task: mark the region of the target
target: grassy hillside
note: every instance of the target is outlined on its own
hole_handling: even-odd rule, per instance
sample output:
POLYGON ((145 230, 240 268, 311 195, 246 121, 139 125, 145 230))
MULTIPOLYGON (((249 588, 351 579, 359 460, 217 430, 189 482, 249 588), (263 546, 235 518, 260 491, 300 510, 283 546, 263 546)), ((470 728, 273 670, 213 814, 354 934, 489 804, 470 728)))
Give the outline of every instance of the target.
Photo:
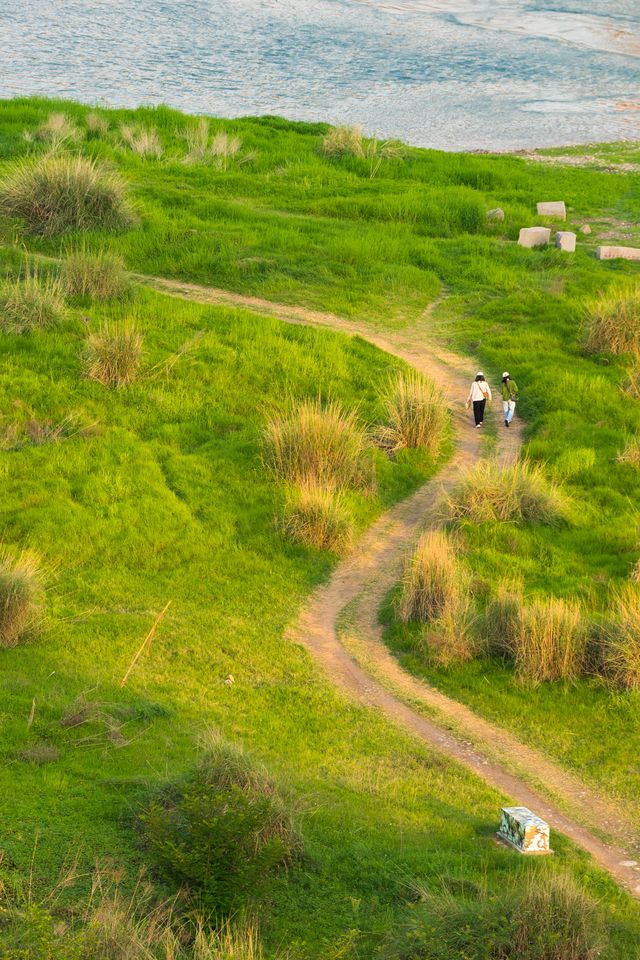
MULTIPOLYGON (((303 599, 331 568, 333 556, 287 543, 273 523, 285 493, 262 464, 261 434, 269 414, 285 410, 290 397, 337 399, 371 425, 382 418, 381 391, 398 363, 357 339, 287 327, 247 312, 190 305, 139 290, 133 299, 106 305, 72 298, 66 318, 54 328, 28 334, 0 333, 2 540, 9 548, 34 547, 47 567, 47 619, 39 641, 0 653, 3 770, 4 876, 10 886, 25 884, 31 868, 37 897, 54 885, 62 859, 78 853, 87 871, 95 860, 121 866, 129 889, 145 859, 135 824, 136 812, 156 786, 192 765, 199 736, 211 724, 254 750, 298 804, 306 858, 273 881, 261 917, 268 955, 284 945, 294 958, 412 956, 387 941, 414 915, 415 888, 497 894, 510 876, 566 869, 604 903, 609 957, 634 956, 640 924, 637 909, 561 838, 557 862, 520 864, 490 841, 500 797, 337 695, 303 652, 282 638, 303 599), (81 358, 87 330, 126 319, 144 335, 143 369, 136 384, 114 391, 82 377, 81 358), (119 683, 155 618, 170 599, 173 605, 125 688, 119 683), (31 422, 74 425, 60 443, 32 443, 31 422), (84 709, 88 722, 70 727, 67 718, 84 709)), ((447 294, 427 329, 483 363, 492 382, 508 368, 523 389, 519 411, 528 421, 527 454, 562 484, 573 505, 570 521, 554 529, 531 523, 464 525, 465 561, 488 592, 505 575, 523 578, 526 596, 578 597, 594 617, 608 609, 612 588, 626 581, 638 557, 637 512, 640 472, 614 458, 640 426, 640 405, 619 390, 631 358, 584 354, 585 304, 638 268, 628 264, 595 262, 592 251, 599 231, 625 233, 620 225, 639 216, 640 192, 634 175, 535 165, 510 157, 456 156, 408 148, 403 156, 326 158, 320 149, 327 127, 263 118, 210 124, 242 139, 236 154, 185 163, 193 120, 168 110, 100 111, 109 127, 87 135, 85 107, 31 100, 0 103, 0 181, 18 158, 43 154, 36 130, 53 111, 63 109, 83 134, 68 133, 63 148, 110 162, 130 184, 136 221, 129 231, 83 233, 83 249, 110 247, 137 273, 175 277, 351 316, 380 327, 422 323, 426 306, 447 294), (520 225, 536 223, 535 200, 563 197, 574 221, 601 224, 575 255, 523 250, 513 243, 520 225), (162 155, 140 157, 122 140, 121 124, 154 128, 162 155), (486 210, 501 205, 506 222, 486 221, 486 210)), ((416 661, 410 637, 403 633, 398 647, 411 652, 410 665, 572 766, 601 787, 637 803, 638 691, 614 692, 596 679, 540 686, 532 696, 496 658, 442 671, 416 661)), ((434 472, 433 460, 411 452, 390 461, 377 452, 378 493, 349 493, 348 506, 359 529, 434 472)), ((2 220, 3 272, 17 276, 26 250, 58 259, 81 241, 72 233, 46 238, 27 233, 19 218, 2 220)), ((22 943, 25 957, 50 956, 22 943)), ((40 270, 56 274, 56 262, 41 260, 40 270)))

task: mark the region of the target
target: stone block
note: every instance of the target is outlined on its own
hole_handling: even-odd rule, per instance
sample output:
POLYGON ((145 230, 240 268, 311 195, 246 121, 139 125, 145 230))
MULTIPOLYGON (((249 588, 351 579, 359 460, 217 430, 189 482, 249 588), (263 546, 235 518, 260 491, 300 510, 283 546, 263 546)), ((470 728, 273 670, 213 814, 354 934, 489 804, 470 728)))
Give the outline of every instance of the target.
POLYGON ((551 853, 549 842, 550 833, 548 824, 525 807, 506 807, 501 810, 500 826, 498 832, 498 838, 508 843, 524 854, 535 854, 539 855, 551 853))
POLYGON ((526 248, 530 248, 547 245, 549 241, 551 233, 550 229, 545 227, 531 227, 520 229, 518 244, 526 248))
POLYGON ((636 261, 640 261, 640 248, 636 248, 623 246, 599 246, 596 250, 596 259, 603 260, 622 259, 636 261))
POLYGON ((488 211, 486 215, 487 219, 492 220, 501 221, 505 221, 505 214, 503 208, 495 208, 488 211))
POLYGON ((551 202, 541 202, 537 203, 537 212, 539 216, 550 217, 557 219, 566 220, 566 207, 564 201, 555 201, 551 202))
POLYGON ((556 243, 556 247, 566 252, 575 252, 576 248, 576 234, 568 231, 557 231, 555 239, 556 243))

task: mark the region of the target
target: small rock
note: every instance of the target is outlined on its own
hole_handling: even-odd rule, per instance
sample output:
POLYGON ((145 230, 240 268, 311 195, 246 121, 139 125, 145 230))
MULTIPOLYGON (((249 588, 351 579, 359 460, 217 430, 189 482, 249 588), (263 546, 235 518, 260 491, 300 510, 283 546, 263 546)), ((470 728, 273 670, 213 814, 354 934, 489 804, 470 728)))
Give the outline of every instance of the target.
POLYGON ((621 861, 619 865, 625 867, 636 867, 638 864, 638 862, 634 860, 624 860, 626 861, 621 861))
POLYGON ((581 226, 580 231, 583 234, 588 235, 592 233, 592 229, 590 225, 589 224, 585 224, 581 226))
POLYGON ((576 234, 569 231, 558 231, 556 234, 556 247, 565 252, 575 252, 576 248, 576 234))
POLYGON ((551 233, 550 229, 545 227, 531 227, 520 229, 518 244, 526 248, 532 248, 546 245, 549 242, 551 233))
POLYGON ((640 248, 636 248, 621 246, 599 246, 596 250, 596 259, 603 260, 622 259, 636 261, 640 261, 640 248))
POLYGON ((229 674, 223 682, 227 685, 233 685, 235 682, 233 675, 229 674))
POLYGON ((540 216, 551 217, 563 220, 566 220, 566 207, 564 201, 555 201, 551 202, 539 202, 536 206, 538 215, 540 216))
POLYGON ((495 208, 488 211, 486 215, 488 220, 505 221, 505 214, 503 208, 495 208))

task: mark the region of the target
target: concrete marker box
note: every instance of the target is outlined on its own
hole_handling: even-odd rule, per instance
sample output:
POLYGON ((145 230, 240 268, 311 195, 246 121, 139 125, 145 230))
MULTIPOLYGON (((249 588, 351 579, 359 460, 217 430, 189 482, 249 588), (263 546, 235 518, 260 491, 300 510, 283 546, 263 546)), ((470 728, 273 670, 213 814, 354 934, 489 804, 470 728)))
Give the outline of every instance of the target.
POLYGON ((496 837, 513 847, 524 855, 547 855, 553 852, 549 846, 550 829, 548 824, 526 807, 506 807, 501 810, 500 826, 496 837))

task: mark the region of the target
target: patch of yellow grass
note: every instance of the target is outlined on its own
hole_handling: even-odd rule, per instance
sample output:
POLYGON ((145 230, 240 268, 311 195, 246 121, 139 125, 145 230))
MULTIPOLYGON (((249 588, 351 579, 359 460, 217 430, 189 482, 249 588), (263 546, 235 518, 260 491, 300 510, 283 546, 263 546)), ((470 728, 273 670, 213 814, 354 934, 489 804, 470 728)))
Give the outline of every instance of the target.
POLYGON ((142 361, 143 349, 143 335, 129 324, 106 324, 98 330, 89 334, 86 341, 83 359, 85 375, 90 379, 95 380, 108 387, 120 388, 133 382, 136 378, 142 361))

